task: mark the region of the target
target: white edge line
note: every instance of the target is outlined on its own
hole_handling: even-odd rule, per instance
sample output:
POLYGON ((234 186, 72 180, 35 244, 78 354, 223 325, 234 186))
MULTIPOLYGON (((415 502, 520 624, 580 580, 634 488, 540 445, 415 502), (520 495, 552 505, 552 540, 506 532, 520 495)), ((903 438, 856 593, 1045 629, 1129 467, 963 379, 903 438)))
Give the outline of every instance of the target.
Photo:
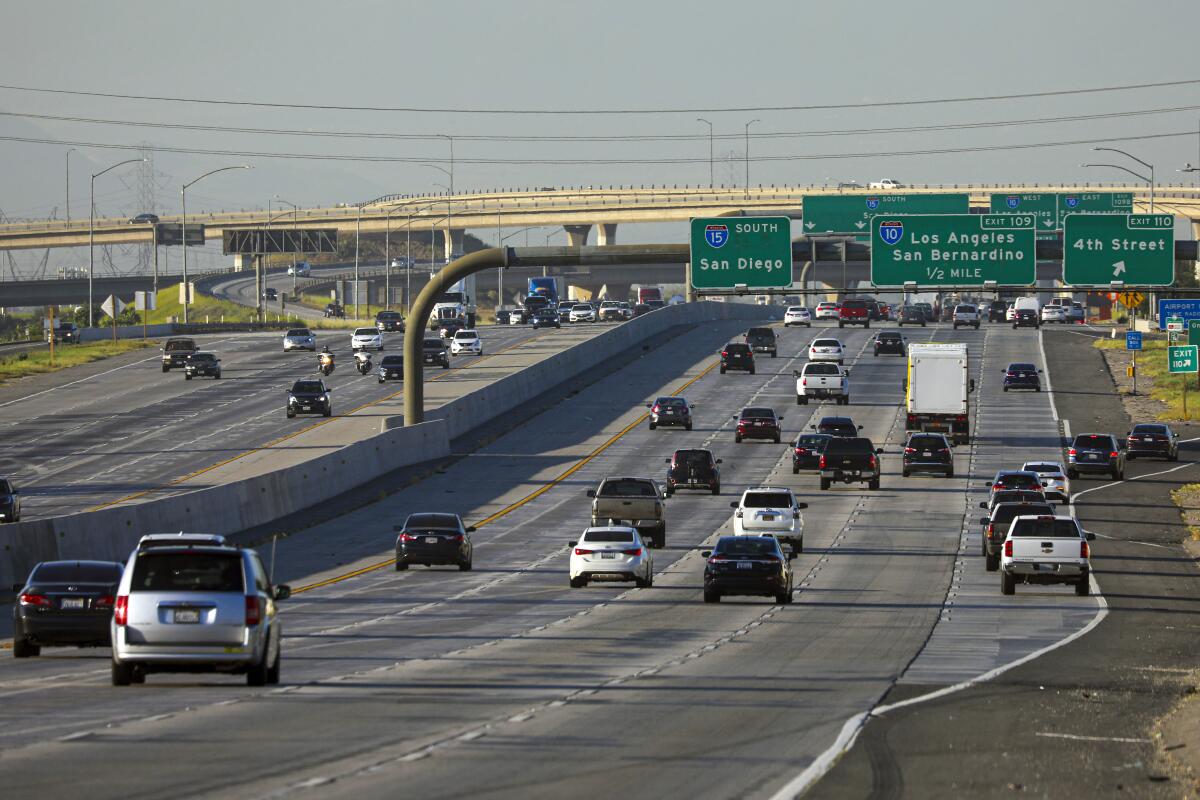
POLYGON ((861 712, 848 719, 844 724, 834 744, 818 755, 806 769, 787 783, 772 796, 771 800, 790 800, 802 794, 824 775, 838 758, 852 747, 869 716, 869 712, 861 712))
POLYGON ((1039 349, 1043 366, 1047 393, 1048 393, 1053 419, 1057 422, 1059 417, 1053 395, 1053 390, 1050 375, 1048 363, 1044 347, 1044 334, 1040 326, 1038 329, 1038 339, 1039 349))

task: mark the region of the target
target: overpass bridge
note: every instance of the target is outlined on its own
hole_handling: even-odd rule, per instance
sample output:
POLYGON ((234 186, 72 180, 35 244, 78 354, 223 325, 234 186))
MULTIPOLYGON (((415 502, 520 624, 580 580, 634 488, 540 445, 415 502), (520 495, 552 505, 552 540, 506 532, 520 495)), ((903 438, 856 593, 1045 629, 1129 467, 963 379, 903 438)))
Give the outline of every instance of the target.
MULTIPOLYGON (((270 219, 271 228, 320 227, 404 236, 407 231, 444 231, 446 255, 461 251, 464 231, 504 228, 563 226, 570 246, 585 246, 594 227, 597 246, 616 244, 619 225, 686 221, 691 217, 771 213, 802 215, 804 195, 827 194, 874 195, 967 192, 975 209, 987 208, 991 193, 1124 191, 1133 193, 1136 212, 1149 211, 1151 195, 1145 186, 1094 184, 1052 186, 1021 184, 990 185, 944 184, 906 188, 890 192, 844 191, 828 186, 760 186, 747 188, 678 187, 601 187, 481 192, 455 195, 384 198, 369 205, 303 209, 270 219)), ((89 220, 21 222, 0 225, 0 250, 88 246, 89 220)), ((1155 210, 1187 218, 1200 239, 1200 187, 1167 185, 1155 187, 1155 210)), ((207 239, 221 239, 225 230, 264 227, 270 221, 265 210, 189 214, 188 224, 204 224, 207 239)), ((150 225, 132 225, 125 219, 104 218, 94 221, 95 244, 151 243, 153 235, 150 225)), ((162 216, 161 222, 182 222, 181 216, 162 216)))

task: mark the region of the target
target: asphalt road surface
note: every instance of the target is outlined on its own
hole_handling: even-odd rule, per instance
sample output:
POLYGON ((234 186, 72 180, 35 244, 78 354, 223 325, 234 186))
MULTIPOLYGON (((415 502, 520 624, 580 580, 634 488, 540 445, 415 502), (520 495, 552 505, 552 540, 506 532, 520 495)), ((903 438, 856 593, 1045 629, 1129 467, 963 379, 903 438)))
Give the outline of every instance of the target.
MULTIPOLYGON (((955 333, 941 326, 905 332, 912 341, 967 341, 973 346, 979 439, 956 454, 956 478, 900 477, 902 357, 861 355, 873 331, 838 331, 852 354, 853 406, 795 406, 792 373, 814 331, 783 330, 779 359, 760 358, 756 375, 716 372, 713 354, 741 326, 716 322, 674 338, 434 475, 370 505, 280 541, 275 575, 300 591, 285 606, 284 686, 249 690, 238 677, 152 675, 144 687, 111 688, 106 650, 45 649, 43 658, 0 663, 0 697, 8 724, 0 730, 0 779, 16 797, 84 779, 97 797, 391 797, 529 797, 553 793, 637 797, 772 797, 819 766, 848 719, 866 713, 895 691, 919 692, 996 667, 1080 630, 1099 614, 1102 600, 1076 597, 1070 587, 1020 588, 1014 598, 995 593, 962 603, 956 597, 985 589, 983 560, 978 554, 978 502, 995 467, 1054 452, 1049 395, 999 395, 998 376, 1008 358, 1040 361, 1038 333, 999 326, 955 333), (607 475, 661 475, 674 448, 708 446, 723 460, 722 495, 680 492, 667 503, 667 549, 656 551, 654 588, 599 584, 572 591, 567 584, 567 544, 588 522, 586 490, 607 475), (788 607, 752 597, 702 603, 700 546, 729 528, 731 502, 745 486, 789 485, 807 502, 805 552, 796 561, 797 601, 788 607), (815 475, 792 475, 786 445, 732 441, 734 415, 747 404, 769 404, 782 414, 789 438, 825 414, 849 413, 886 452, 881 490, 856 485, 819 492, 815 475), (477 527, 474 572, 416 567, 400 574, 391 570, 392 527, 413 510, 456 510, 477 527), (646 429, 643 402, 678 391, 698 406, 695 430, 646 429), (958 619, 975 615, 997 632, 984 636, 958 619), (935 644, 938 669, 917 669, 935 644), (137 751, 138 770, 112 753, 137 751)), ((1099 532, 1111 534, 1110 523, 1088 521, 1099 532)))

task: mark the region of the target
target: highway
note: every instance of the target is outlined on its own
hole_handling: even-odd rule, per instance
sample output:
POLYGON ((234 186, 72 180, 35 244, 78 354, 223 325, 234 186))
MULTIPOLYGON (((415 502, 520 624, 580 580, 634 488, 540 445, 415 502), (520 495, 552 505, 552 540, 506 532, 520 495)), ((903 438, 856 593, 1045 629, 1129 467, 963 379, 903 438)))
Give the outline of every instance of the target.
MULTIPOLYGON (((997 326, 954 333, 944 326, 905 330, 910 341, 966 341, 972 349, 977 390, 975 443, 957 449, 956 478, 900 477, 902 358, 862 356, 874 330, 837 331, 854 357, 852 406, 795 406, 791 375, 814 331, 781 330, 779 359, 760 358, 756 375, 717 373, 713 354, 743 328, 734 322, 707 324, 670 340, 423 481, 279 542, 275 572, 298 592, 285 604, 283 686, 249 690, 238 677, 152 675, 145 687, 110 688, 107 650, 46 649, 41 659, 0 661, 0 696, 8 723, 0 732, 0 776, 13 796, 43 794, 66 781, 86 780, 97 797, 385 797, 399 791, 413 797, 523 797, 565 793, 638 797, 767 797, 806 786, 805 771, 831 750, 846 722, 875 708, 890 691, 924 691, 971 678, 1083 629, 1099 614, 1104 599, 1076 597, 1069 586, 1021 587, 1005 598, 979 555, 978 503, 995 468, 1058 454, 1059 430, 1053 394, 1000 394, 999 372, 1012 359, 1043 361, 1040 333, 997 326), (567 544, 588 522, 586 490, 607 475, 661 475, 672 449, 707 445, 724 459, 721 496, 680 491, 667 503, 668 547, 655 553, 656 583, 650 590, 600 584, 577 590, 567 588, 567 544), (729 528, 729 503, 748 485, 791 486, 809 506, 794 605, 780 606, 756 598, 727 598, 717 606, 701 603, 701 546, 729 528), (733 441, 732 424, 741 406, 773 405, 791 439, 822 415, 849 413, 885 452, 882 490, 843 487, 820 493, 815 475, 792 475, 787 446, 733 441), (478 526, 474 571, 389 568, 394 525, 416 510, 451 510, 478 526), (697 405, 695 431, 647 430, 643 402, 678 391, 697 405), (113 753, 131 749, 148 768, 133 770, 113 753)), ((1133 461, 1131 476, 1162 467, 1133 461)), ((1076 492, 1104 483, 1079 478, 1076 492)))
MULTIPOLYGON (((306 351, 281 352, 282 332, 215 334, 195 337, 202 348, 216 352, 222 359, 222 379, 185 380, 181 368, 163 374, 158 347, 134 352, 75 369, 0 385, 0 473, 12 478, 22 490, 24 519, 73 513, 165 486, 182 477, 310 427, 318 420, 307 416, 285 419, 285 392, 296 378, 316 376, 316 356, 306 351)), ((380 385, 373 373, 361 377, 353 367, 348 330, 317 331, 318 348, 328 343, 339 362, 327 383, 333 390, 334 414, 340 416, 401 391, 398 381, 380 385)), ((527 327, 483 327, 484 357, 453 357, 451 370, 430 369, 431 379, 453 384, 461 374, 503 352, 518 352, 522 345, 541 340, 553 347, 567 346, 609 328, 608 323, 583 328, 537 331, 527 327)), ((400 352, 401 334, 387 334, 384 354, 400 352)))

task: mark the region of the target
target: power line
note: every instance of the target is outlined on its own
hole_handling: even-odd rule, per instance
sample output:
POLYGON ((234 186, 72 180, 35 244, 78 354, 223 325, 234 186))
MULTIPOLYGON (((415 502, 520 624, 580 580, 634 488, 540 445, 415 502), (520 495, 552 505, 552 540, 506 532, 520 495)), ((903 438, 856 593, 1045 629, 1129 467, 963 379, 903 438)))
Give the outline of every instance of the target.
POLYGON ((472 115, 648 115, 708 113, 743 113, 884 108, 941 104, 983 102, 1067 96, 1184 86, 1200 84, 1200 79, 1181 80, 1038 92, 928 99, 917 99, 852 103, 773 106, 752 106, 719 108, 701 107, 662 109, 484 109, 358 106, 326 104, 308 104, 129 94, 0 84, 0 88, 12 91, 129 100, 249 107, 310 110, 472 115))
MULTIPOLYGON (((1138 117, 1200 110, 1200 105, 1182 106, 1089 114, 927 125, 803 131, 751 133, 749 138, 759 140, 867 135, 984 129, 1138 117)), ((437 141, 446 137, 435 134, 406 134, 359 131, 313 130, 168 123, 0 111, 0 116, 75 123, 207 132, 236 133, 325 138, 351 138, 412 141, 437 141)), ((708 140, 708 134, 651 134, 560 136, 491 134, 487 135, 455 135, 455 140, 497 142, 622 142, 639 143, 659 141, 671 142, 708 140)), ((742 133, 714 134, 716 140, 744 139, 742 133)))
MULTIPOLYGON (((891 157, 1034 149, 1162 139, 1195 136, 1195 131, 1177 132, 1032 143, 871 152, 752 156, 749 160, 756 162, 782 162, 891 157)), ((212 155, 293 160, 362 162, 369 163, 447 163, 446 159, 427 157, 360 156, 270 152, 114 144, 26 137, 0 136, 0 141, 96 148, 114 150, 137 150, 198 155, 212 155)), ((459 157, 455 163, 490 165, 632 165, 708 163, 708 159, 687 157, 630 159, 555 159, 467 158, 459 157)))

